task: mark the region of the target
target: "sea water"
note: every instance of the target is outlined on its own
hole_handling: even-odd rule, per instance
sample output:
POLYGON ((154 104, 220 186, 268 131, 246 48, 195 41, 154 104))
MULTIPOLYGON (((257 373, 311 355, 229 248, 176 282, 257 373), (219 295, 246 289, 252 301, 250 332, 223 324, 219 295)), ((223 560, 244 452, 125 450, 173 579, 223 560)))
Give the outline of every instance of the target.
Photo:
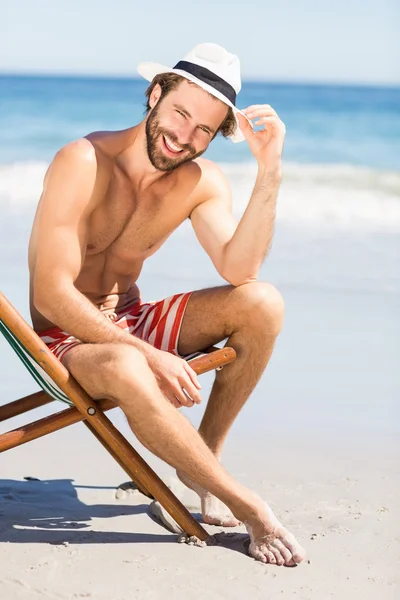
MULTIPOLYGON (((400 276, 400 89, 283 84, 244 82, 238 105, 243 108, 251 104, 268 103, 274 107, 287 126, 284 156, 283 180, 279 194, 275 235, 272 248, 261 270, 259 279, 273 283, 283 295, 286 303, 286 321, 268 368, 234 428, 235 440, 251 431, 260 438, 281 430, 286 435, 324 436, 383 440, 399 434, 400 276)), ((133 126, 143 117, 145 82, 133 79, 110 79, 2 76, 0 86, 0 288, 29 321, 27 253, 29 234, 45 171, 58 147, 95 130, 113 130, 133 126)), ((189 223, 184 223, 146 264, 138 282, 144 299, 156 299, 177 292, 224 284, 194 236, 189 223)), ((232 188, 234 214, 239 220, 250 198, 256 174, 256 164, 245 142, 237 145, 218 136, 205 155, 220 164, 232 188)), ((0 403, 32 391, 32 382, 2 340, 0 344, 0 403)), ((197 424, 201 415, 201 408, 185 412, 197 424)), ((202 379, 205 396, 213 380, 209 374, 202 379)))

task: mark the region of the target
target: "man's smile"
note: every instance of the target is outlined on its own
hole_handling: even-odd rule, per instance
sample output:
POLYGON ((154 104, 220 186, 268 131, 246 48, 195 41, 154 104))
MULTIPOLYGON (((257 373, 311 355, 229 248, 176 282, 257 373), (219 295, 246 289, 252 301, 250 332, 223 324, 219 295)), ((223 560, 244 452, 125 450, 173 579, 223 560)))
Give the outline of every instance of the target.
POLYGON ((164 146, 168 151, 171 155, 176 155, 180 154, 183 150, 181 147, 173 142, 170 137, 164 134, 162 137, 164 145, 164 146))

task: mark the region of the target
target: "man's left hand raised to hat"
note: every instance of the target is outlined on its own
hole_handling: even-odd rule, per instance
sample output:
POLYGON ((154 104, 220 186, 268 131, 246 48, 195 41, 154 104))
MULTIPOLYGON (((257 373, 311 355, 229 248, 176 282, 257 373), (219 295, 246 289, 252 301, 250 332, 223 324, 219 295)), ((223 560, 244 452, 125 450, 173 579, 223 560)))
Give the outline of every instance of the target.
POLYGON ((241 129, 252 152, 258 163, 259 167, 270 172, 274 172, 280 176, 281 172, 281 161, 286 131, 285 125, 279 117, 275 110, 269 105, 252 105, 242 111, 255 127, 262 126, 258 131, 254 131, 248 121, 239 113, 237 114, 241 129))

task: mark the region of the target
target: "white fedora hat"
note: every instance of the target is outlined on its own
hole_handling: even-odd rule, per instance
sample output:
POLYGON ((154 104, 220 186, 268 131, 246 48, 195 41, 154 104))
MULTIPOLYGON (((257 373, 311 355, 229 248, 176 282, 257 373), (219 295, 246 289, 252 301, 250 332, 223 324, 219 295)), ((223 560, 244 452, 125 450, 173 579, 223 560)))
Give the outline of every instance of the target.
POLYGON ((151 82, 156 75, 163 73, 175 73, 198 85, 205 90, 232 108, 237 122, 236 131, 229 137, 234 143, 240 142, 245 139, 240 129, 236 114, 241 111, 235 107, 236 97, 241 88, 240 63, 237 56, 228 52, 222 47, 213 43, 203 43, 197 45, 180 61, 172 68, 154 62, 141 62, 137 67, 138 73, 151 82))

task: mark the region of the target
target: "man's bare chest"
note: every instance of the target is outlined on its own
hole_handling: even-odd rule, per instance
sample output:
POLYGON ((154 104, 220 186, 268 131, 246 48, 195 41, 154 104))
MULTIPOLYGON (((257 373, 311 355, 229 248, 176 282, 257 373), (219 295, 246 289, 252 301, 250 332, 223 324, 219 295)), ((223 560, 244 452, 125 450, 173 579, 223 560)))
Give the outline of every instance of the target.
POLYGON ((110 185, 102 201, 92 215, 90 219, 87 244, 87 255, 100 254, 106 255, 109 260, 115 259, 120 262, 132 262, 144 260, 156 251, 169 236, 185 219, 188 215, 188 207, 183 203, 175 202, 171 193, 166 193, 163 197, 162 193, 145 192, 140 195, 135 193, 130 186, 126 185, 123 181, 114 180, 110 185))

